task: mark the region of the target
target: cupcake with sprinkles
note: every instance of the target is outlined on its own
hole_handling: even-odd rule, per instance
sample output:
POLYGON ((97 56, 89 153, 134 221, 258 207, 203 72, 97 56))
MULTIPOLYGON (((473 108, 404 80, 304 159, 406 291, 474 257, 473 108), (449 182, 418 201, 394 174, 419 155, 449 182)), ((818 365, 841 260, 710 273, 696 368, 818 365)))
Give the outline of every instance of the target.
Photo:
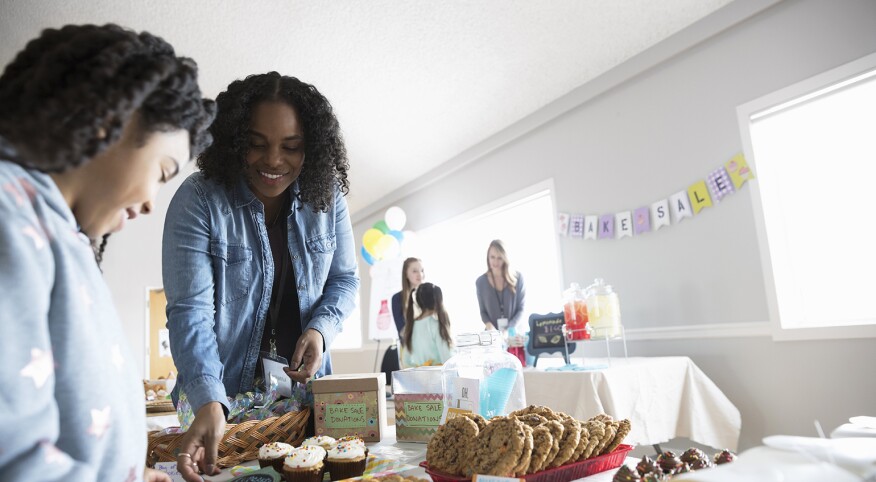
POLYGON ((340 439, 336 446, 329 450, 326 457, 326 467, 329 472, 332 481, 341 480, 349 478, 362 476, 365 470, 367 463, 367 450, 362 440, 346 440, 340 439))
POLYGON ((316 436, 305 439, 302 443, 302 446, 319 446, 327 451, 334 447, 338 443, 337 440, 332 437, 322 435, 324 436, 316 436))
POLYGON ((337 443, 348 443, 365 448, 365 443, 363 439, 357 436, 345 436, 337 439, 337 443))
POLYGON ((316 446, 301 446, 303 447, 293 449, 289 455, 284 460, 283 468, 282 472, 287 482, 322 482, 325 466, 324 461, 326 456, 326 452, 322 447, 316 446))
POLYGON ((259 448, 258 461, 261 468, 272 466, 278 473, 282 473, 284 460, 293 450, 293 446, 282 442, 272 442, 263 445, 259 448))

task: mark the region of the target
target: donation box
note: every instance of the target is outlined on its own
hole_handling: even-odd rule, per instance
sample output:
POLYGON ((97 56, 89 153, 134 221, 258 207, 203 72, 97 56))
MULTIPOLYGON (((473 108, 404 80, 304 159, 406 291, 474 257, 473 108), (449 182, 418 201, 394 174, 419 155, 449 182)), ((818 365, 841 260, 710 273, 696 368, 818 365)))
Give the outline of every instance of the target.
POLYGON ((326 435, 336 438, 347 436, 357 436, 368 442, 379 442, 386 431, 386 414, 385 373, 375 373, 336 375, 331 375, 312 381, 312 388, 314 399, 315 430, 317 435, 326 435))

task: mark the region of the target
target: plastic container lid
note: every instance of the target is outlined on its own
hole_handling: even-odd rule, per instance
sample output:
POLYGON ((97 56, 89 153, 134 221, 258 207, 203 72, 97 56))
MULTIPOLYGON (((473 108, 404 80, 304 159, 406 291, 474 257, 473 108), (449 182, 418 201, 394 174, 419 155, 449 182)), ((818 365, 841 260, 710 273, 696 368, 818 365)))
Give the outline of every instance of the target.
POLYGON ((501 338, 500 332, 496 330, 487 331, 472 333, 465 333, 456 336, 456 346, 459 347, 484 346, 491 346, 498 343, 501 338))
POLYGON ((592 294, 597 295, 607 295, 613 293, 612 285, 607 285, 602 278, 597 278, 592 285, 587 288, 592 294))

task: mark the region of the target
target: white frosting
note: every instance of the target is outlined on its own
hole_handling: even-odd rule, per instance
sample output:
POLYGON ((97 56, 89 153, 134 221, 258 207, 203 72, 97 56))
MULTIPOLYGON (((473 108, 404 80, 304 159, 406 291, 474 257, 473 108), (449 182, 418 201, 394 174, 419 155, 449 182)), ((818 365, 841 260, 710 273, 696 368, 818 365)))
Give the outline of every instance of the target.
POLYGON ((285 443, 277 442, 271 442, 260 447, 258 457, 261 459, 275 459, 289 455, 293 449, 293 446, 285 443))
POLYGON ((317 466, 325 460, 326 452, 322 447, 310 445, 308 446, 303 446, 297 449, 293 449, 289 456, 284 459, 284 467, 295 468, 309 468, 317 466))
POLYGON ((333 460, 346 459, 353 459, 365 457, 365 452, 364 441, 360 444, 355 441, 349 441, 347 442, 340 442, 328 452, 328 458, 333 460))
POLYGON ((364 440, 358 437, 352 436, 345 436, 337 440, 337 443, 351 444, 365 448, 365 444, 364 440))
POLYGON ((308 438, 303 441, 302 446, 319 446, 327 450, 335 446, 337 442, 333 437, 327 436, 316 436, 308 438))

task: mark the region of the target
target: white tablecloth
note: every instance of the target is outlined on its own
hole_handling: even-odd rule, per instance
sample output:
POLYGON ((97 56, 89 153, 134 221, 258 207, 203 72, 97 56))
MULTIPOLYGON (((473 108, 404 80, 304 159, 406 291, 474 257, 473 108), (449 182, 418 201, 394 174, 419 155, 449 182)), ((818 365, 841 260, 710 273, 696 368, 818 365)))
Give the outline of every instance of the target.
MULTIPOLYGON (((652 445, 666 442, 677 437, 686 437, 696 442, 720 449, 736 450, 741 427, 741 417, 739 411, 712 381, 687 357, 613 358, 611 367, 593 371, 546 371, 541 368, 524 368, 525 391, 528 404, 547 405, 553 409, 565 412, 579 419, 586 419, 603 412, 618 419, 629 418, 633 428, 624 442, 639 445, 652 445)), ((587 359, 587 364, 595 363, 593 359, 587 359)))

